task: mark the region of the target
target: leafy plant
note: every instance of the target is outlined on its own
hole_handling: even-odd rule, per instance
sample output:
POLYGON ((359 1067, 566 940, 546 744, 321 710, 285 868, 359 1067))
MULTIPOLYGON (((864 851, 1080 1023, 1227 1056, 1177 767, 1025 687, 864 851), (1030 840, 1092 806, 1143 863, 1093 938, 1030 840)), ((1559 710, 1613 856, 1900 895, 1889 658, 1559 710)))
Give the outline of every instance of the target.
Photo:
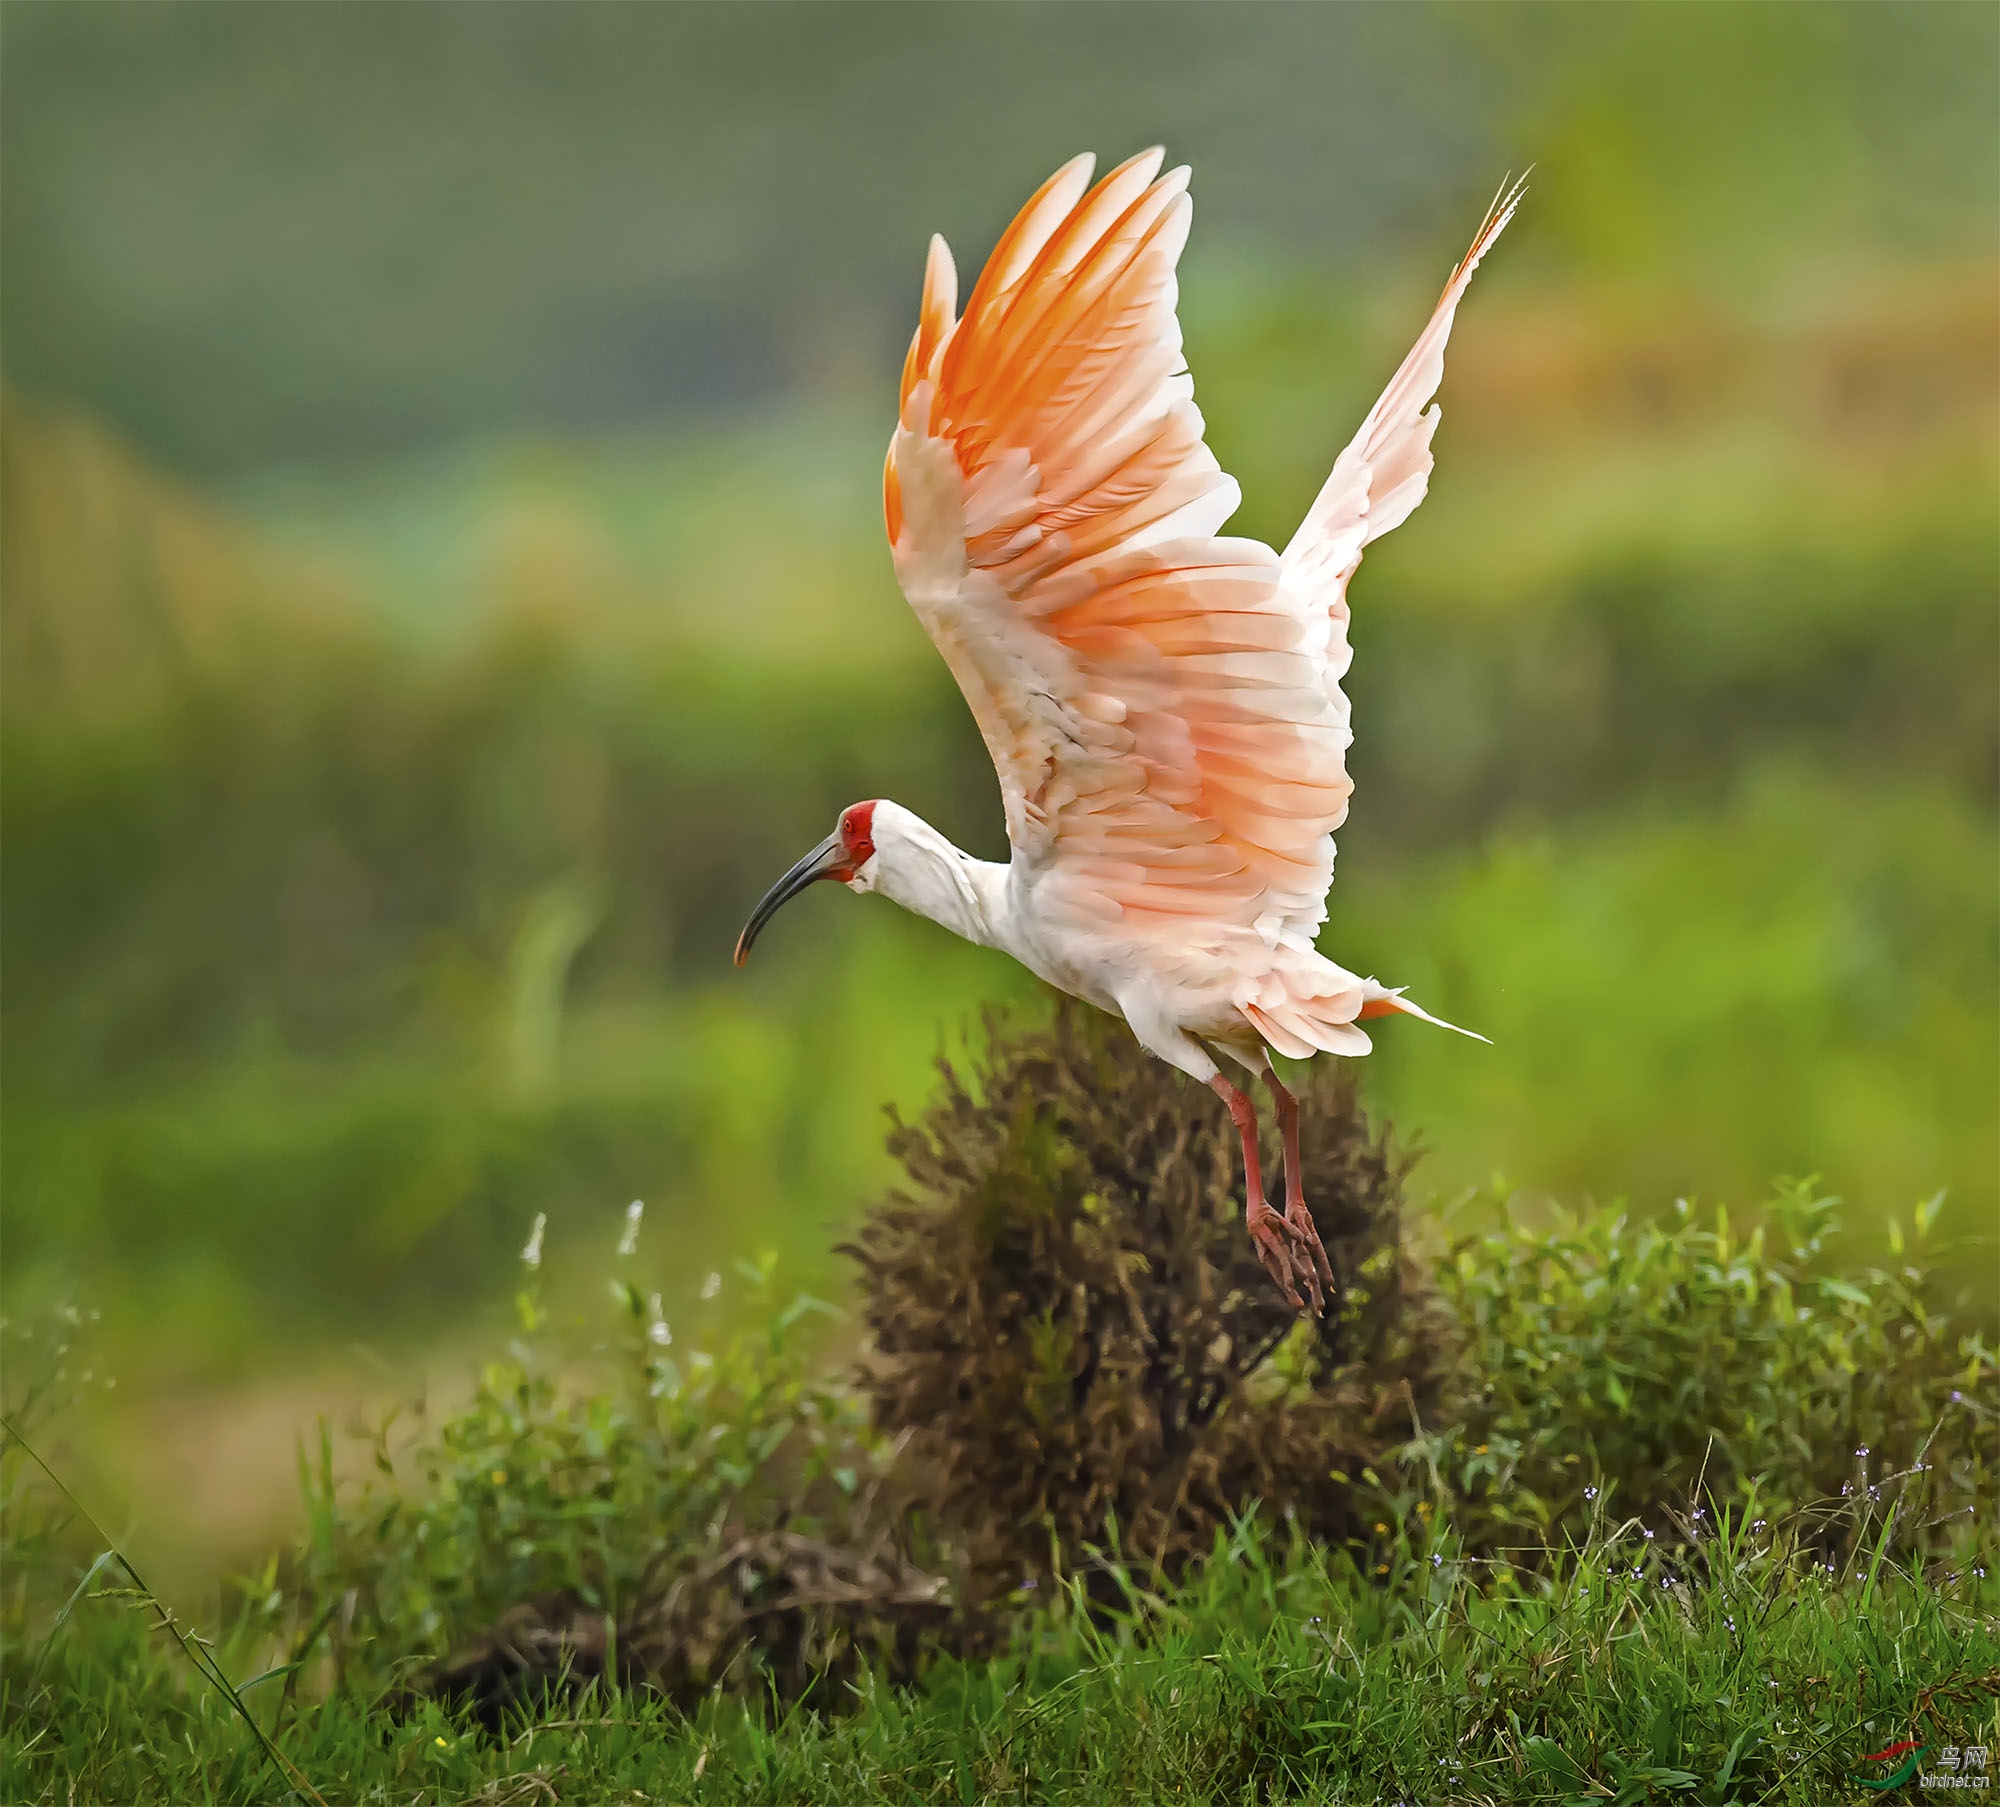
POLYGON ((830 1683, 918 1676, 926 1651, 1001 1649, 1029 1610, 1076 1584, 1093 1612, 1112 1615, 1162 1597, 1253 1509, 1390 1588, 1428 1563, 1499 1577, 1561 1571, 1574 1545, 1629 1536, 1638 1573, 1675 1584, 1713 1572, 1719 1534, 1871 1577, 1886 1558, 1962 1567, 1992 1511, 1996 1356, 1926 1303, 1934 1203, 1892 1239, 1893 1268, 1831 1272, 1836 1203, 1795 1185, 1748 1232, 1683 1205, 1663 1224, 1609 1206, 1535 1225, 1514 1216, 1421 1255, 1404 1238, 1400 1156, 1328 1062, 1305 1082, 1305 1187, 1345 1288, 1336 1320, 1301 1326, 1270 1285, 1241 1234, 1235 1135, 1222 1111, 1096 1013, 1064 1005, 1047 1024, 994 1031, 969 1081, 947 1066, 932 1110, 890 1134, 910 1184, 868 1213, 852 1244, 868 1344, 844 1374, 800 1336, 818 1301, 775 1306, 769 1264, 745 1270, 744 1329, 708 1340, 670 1328, 660 1299, 614 1276, 608 1332, 557 1331, 540 1296, 538 1224, 508 1357, 487 1367, 470 1402, 412 1441, 376 1436, 377 1478, 353 1491, 336 1484, 327 1436, 306 1479, 313 1528, 291 1571, 267 1576, 268 1612, 300 1664, 326 1640, 334 1675, 370 1685, 399 1672, 496 1720, 554 1684, 642 1679, 690 1704, 712 1690, 831 1700, 830 1683))
MULTIPOLYGON (((397 1445, 389 1422, 375 1436, 377 1478, 352 1492, 334 1479, 330 1437, 322 1426, 318 1464, 303 1473, 312 1522, 293 1574, 270 1573, 269 1607, 292 1627, 301 1656, 328 1635, 337 1674, 369 1680, 458 1651, 431 1684, 492 1711, 553 1680, 639 1664, 660 1686, 761 1688, 760 1669, 789 1649, 798 1692, 865 1634, 871 1608, 889 1627, 938 1616, 941 1588, 901 1557, 880 1494, 889 1455, 849 1390, 809 1362, 800 1335, 806 1320, 831 1309, 804 1295, 780 1310, 770 1301, 771 1263, 745 1268, 747 1328, 703 1344, 670 1328, 659 1297, 614 1278, 612 1328, 595 1337, 553 1328, 538 1285, 542 1223, 526 1251, 529 1277, 514 1301, 520 1328, 506 1359, 486 1366, 471 1400, 426 1434, 397 1445), (830 1601, 844 1609, 837 1630, 822 1630, 830 1601)), ((712 1275, 701 1303, 721 1290, 712 1275)))
POLYGON ((1939 1201, 1920 1206, 1908 1235, 1891 1222, 1888 1266, 1841 1274, 1827 1271, 1827 1249, 1839 1231, 1838 1203, 1802 1181, 1779 1189, 1763 1221, 1744 1230, 1720 1207, 1706 1217, 1682 1200, 1665 1222, 1644 1221, 1622 1205, 1566 1216, 1539 1227, 1519 1220, 1457 1239, 1437 1268, 1436 1283, 1459 1332, 1452 1377, 1462 1404, 1460 1420, 1413 1443, 1409 1453, 1432 1466, 1466 1535, 1486 1543, 1528 1531, 1546 1539, 1582 1522, 1599 1498, 1663 1526, 1668 1514, 1722 1501, 1780 1516, 1817 1508, 1817 1538, 1830 1553, 1891 1523, 1902 1547, 1931 1546, 1993 1507, 2000 1364, 1981 1335, 1957 1333, 1926 1300, 1935 1280, 1928 1244, 1939 1201))

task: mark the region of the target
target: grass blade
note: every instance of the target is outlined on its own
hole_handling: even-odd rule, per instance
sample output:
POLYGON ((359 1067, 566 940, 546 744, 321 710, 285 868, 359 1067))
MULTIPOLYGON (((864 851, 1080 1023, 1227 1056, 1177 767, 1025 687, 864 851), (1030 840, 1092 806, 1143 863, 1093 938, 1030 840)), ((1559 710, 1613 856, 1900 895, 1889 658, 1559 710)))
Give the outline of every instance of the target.
MULTIPOLYGON (((328 1807, 328 1803, 261 1725, 211 1653, 181 1631, 172 1614, 84 1505, 11 1420, 0 1415, 0 1429, 5 1431, 53 1484, 76 1513, 108 1546, 93 1566, 83 1585, 110 1561, 115 1560, 150 1606, 159 1622, 200 1675, 223 1696, 293 1787, 318 1807, 328 1807)), ((82 1592, 81 1585, 65 1609, 65 1616, 82 1592)))

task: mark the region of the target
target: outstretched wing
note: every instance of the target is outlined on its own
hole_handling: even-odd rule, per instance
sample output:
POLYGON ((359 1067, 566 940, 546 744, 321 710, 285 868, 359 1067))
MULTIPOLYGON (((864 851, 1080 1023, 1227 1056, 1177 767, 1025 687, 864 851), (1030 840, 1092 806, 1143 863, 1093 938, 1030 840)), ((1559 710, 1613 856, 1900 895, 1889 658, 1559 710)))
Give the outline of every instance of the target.
POLYGON ((1288 582, 1330 615, 1332 629, 1326 682, 1335 695, 1349 664, 1347 586, 1368 544, 1406 520, 1425 496, 1434 461, 1430 445, 1442 411, 1432 402, 1442 380, 1446 345, 1458 305, 1482 257, 1510 220, 1524 190, 1525 178, 1498 193, 1466 255, 1452 273, 1426 327, 1340 457, 1282 557, 1288 582))
POLYGON ((1345 704, 1326 676, 1332 614, 1297 588, 1269 546, 1218 535, 1240 495, 1207 448, 1181 351, 1175 270, 1190 222, 1186 169, 1161 175, 1157 149, 1123 164, 1090 189, 1091 159, 1070 162, 1032 198, 1000 240, 959 318, 950 253, 934 239, 885 474, 885 516, 900 584, 963 689, 998 772, 1016 858, 1061 873, 1072 908, 1129 928, 1196 931, 1196 920, 1307 940, 1320 921, 1347 794, 1345 704))

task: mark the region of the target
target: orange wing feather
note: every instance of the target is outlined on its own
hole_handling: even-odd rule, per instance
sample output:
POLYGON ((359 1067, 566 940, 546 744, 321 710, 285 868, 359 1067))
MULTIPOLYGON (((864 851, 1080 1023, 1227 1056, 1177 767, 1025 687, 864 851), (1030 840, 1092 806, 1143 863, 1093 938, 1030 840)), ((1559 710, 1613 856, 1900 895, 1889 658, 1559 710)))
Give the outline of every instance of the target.
POLYGON ((1090 918, 1161 929, 1199 919, 1307 939, 1323 917, 1335 826, 1347 799, 1345 706, 1325 685, 1329 617, 1286 584, 1280 559, 1262 543, 1217 537, 1239 494, 1206 447, 1180 348, 1175 269, 1191 217, 1184 169, 1158 175, 1162 154, 1151 150, 1089 187, 1087 158, 1058 170, 1004 233, 956 321, 950 255, 934 240, 885 474, 885 516, 902 586, 963 688, 1000 776, 1012 844, 1038 870, 1057 874, 1074 909, 1090 918))

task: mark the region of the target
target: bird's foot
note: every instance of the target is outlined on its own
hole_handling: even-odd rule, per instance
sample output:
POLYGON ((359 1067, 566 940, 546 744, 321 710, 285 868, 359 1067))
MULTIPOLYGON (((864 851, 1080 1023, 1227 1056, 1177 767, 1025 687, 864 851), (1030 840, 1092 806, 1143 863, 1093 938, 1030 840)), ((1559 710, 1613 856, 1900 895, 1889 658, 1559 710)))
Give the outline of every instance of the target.
MULTIPOLYGON (((1301 1195, 1288 1200, 1285 1220, 1308 1255, 1311 1265, 1324 1289, 1327 1298, 1337 1298, 1338 1290, 1330 1260, 1324 1248, 1314 1220, 1301 1195)), ((1314 1291, 1316 1307, 1319 1303, 1319 1293, 1316 1287, 1314 1291)))
POLYGON ((1278 1286, 1292 1309, 1302 1315, 1308 1315, 1306 1299, 1301 1296, 1300 1284, 1311 1301, 1310 1315, 1316 1318, 1325 1310, 1320 1280, 1311 1252, 1319 1247, 1315 1230, 1309 1243, 1292 1222, 1258 1200, 1245 1211, 1245 1226, 1262 1265, 1278 1286))

